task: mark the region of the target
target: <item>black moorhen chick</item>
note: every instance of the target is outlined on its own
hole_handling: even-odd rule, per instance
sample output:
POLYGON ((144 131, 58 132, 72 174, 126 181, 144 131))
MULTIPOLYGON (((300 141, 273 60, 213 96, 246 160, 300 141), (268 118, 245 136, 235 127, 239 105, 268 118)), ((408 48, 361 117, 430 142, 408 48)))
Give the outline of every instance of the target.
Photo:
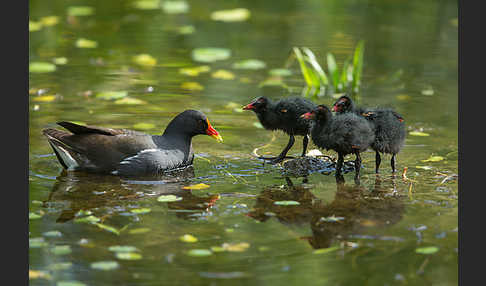
POLYGON ((222 142, 222 138, 216 130, 212 127, 207 118, 201 111, 187 110, 173 118, 164 131, 163 135, 151 135, 135 131, 123 129, 115 129, 92 126, 83 126, 68 122, 58 122, 57 124, 67 129, 73 133, 50 128, 42 130, 62 166, 69 171, 83 171, 95 173, 103 173, 124 176, 156 175, 167 171, 192 165, 194 156, 191 141, 193 136, 204 134, 208 135, 222 142))
POLYGON ((392 109, 386 108, 367 109, 362 107, 356 108, 351 98, 345 95, 340 97, 334 104, 333 110, 339 114, 350 112, 363 116, 372 123, 375 131, 375 140, 370 147, 376 152, 375 161, 376 168, 374 172, 379 173, 379 168, 381 161, 380 152, 385 153, 392 154, 391 163, 392 172, 395 173, 395 158, 403 146, 405 141, 406 133, 405 125, 403 117, 392 109))
POLYGON ((341 171, 344 161, 344 156, 348 154, 356 154, 355 167, 355 182, 359 185, 359 174, 361 166, 361 160, 360 153, 368 149, 374 140, 375 135, 371 124, 365 119, 353 113, 348 113, 338 116, 333 116, 328 107, 324 105, 320 105, 310 112, 303 114, 302 118, 311 119, 311 137, 315 145, 326 150, 332 149, 338 153, 338 159, 336 167, 336 176, 341 176, 341 171))
POLYGON ((289 97, 281 99, 275 102, 263 96, 258 98, 242 108, 245 110, 251 110, 255 112, 259 120, 265 129, 270 130, 280 130, 289 135, 289 142, 279 156, 270 158, 260 157, 260 159, 271 160, 270 163, 274 164, 282 162, 286 157, 286 155, 295 142, 294 135, 299 135, 304 136, 303 141, 303 149, 302 156, 305 156, 309 138, 310 126, 308 121, 301 118, 300 116, 316 107, 316 104, 308 100, 301 97, 289 97))

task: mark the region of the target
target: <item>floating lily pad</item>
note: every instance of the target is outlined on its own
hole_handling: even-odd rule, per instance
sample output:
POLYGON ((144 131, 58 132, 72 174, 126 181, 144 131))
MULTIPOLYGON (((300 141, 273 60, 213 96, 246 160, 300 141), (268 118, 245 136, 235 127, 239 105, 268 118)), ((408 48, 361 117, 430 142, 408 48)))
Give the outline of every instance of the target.
POLYGON ((418 131, 413 131, 409 132, 409 135, 414 136, 421 136, 423 137, 430 136, 430 134, 424 132, 418 131))
POLYGON ((149 228, 134 228, 136 229, 132 229, 127 233, 132 234, 140 234, 149 232, 152 230, 149 228))
POLYGON ((179 34, 186 35, 191 34, 195 32, 195 27, 191 25, 184 25, 186 26, 182 26, 176 29, 179 34))
POLYGON ((96 223, 100 221, 100 218, 99 218, 95 216, 92 215, 88 216, 75 219, 74 222, 79 223, 96 223))
POLYGON ((260 83, 259 86, 260 88, 266 86, 279 86, 284 88, 288 88, 286 84, 285 84, 280 76, 271 76, 260 83))
POLYGON ((324 248, 313 251, 313 254, 323 254, 332 252, 337 250, 340 248, 337 246, 333 246, 335 247, 324 248))
POLYGON ((48 62, 31 62, 29 65, 29 72, 34 73, 47 73, 56 71, 56 65, 53 64, 48 62))
POLYGON ((96 94, 96 98, 100 98, 102 99, 109 100, 120 99, 125 97, 129 94, 128 93, 127 91, 108 91, 104 92, 101 92, 96 94))
POLYGON ((250 244, 246 242, 241 242, 243 243, 223 243, 222 247, 225 251, 234 252, 242 252, 247 250, 250 246, 250 244))
POLYGON ((418 169, 429 170, 433 169, 433 167, 429 166, 414 166, 418 169))
POLYGON ((58 57, 53 59, 54 64, 59 65, 63 65, 67 64, 68 60, 67 58, 63 57, 58 57))
POLYGON ((231 52, 229 49, 208 47, 209 48, 197 48, 192 51, 192 57, 195 61, 208 63, 227 59, 231 56, 231 52))
POLYGON ((72 251, 70 246, 68 245, 59 245, 55 246, 49 251, 55 255, 66 255, 71 253, 72 251))
POLYGON ((235 8, 237 9, 225 10, 215 11, 211 13, 210 18, 213 20, 217 21, 230 22, 235 22, 244 21, 248 19, 249 19, 251 14, 249 10, 245 8, 235 8))
POLYGON ((219 246, 212 246, 211 249, 212 252, 224 252, 225 250, 223 247, 219 246))
POLYGON ((292 71, 288 69, 280 68, 276 69, 271 69, 269 72, 270 75, 273 76, 277 76, 281 77, 290 76, 292 75, 292 71))
POLYGON ((95 223, 98 227, 102 229, 115 234, 118 235, 120 234, 118 229, 115 228, 111 226, 99 223, 95 223))
POLYGON ((87 286, 86 284, 79 281, 71 280, 67 281, 58 281, 56 284, 56 286, 87 286))
POLYGON ((180 74, 191 76, 197 76, 201 73, 209 72, 210 71, 210 67, 206 65, 202 66, 190 67, 184 68, 180 68, 179 71, 180 74))
POLYGON ((33 220, 38 219, 42 217, 42 215, 35 213, 30 212, 29 215, 29 220, 33 220))
POLYGON ((50 264, 47 268, 52 271, 58 271, 70 269, 72 267, 72 263, 70 262, 60 262, 62 263, 58 263, 50 264))
POLYGON ((119 268, 119 266, 118 262, 114 261, 99 261, 97 262, 91 263, 90 267, 93 269, 106 271, 113 270, 119 268))
POLYGON ((199 91, 204 90, 204 87, 200 84, 197 82, 185 82, 181 84, 181 88, 184 89, 194 91, 199 91))
POLYGON ((123 105, 139 105, 146 104, 147 102, 136 98, 128 97, 128 96, 121 99, 116 100, 115 99, 114 104, 123 105))
POLYGON ((210 186, 206 184, 202 183, 197 184, 188 186, 184 186, 183 189, 199 190, 209 188, 210 186))
POLYGON ((150 130, 155 128, 156 126, 155 124, 149 123, 145 123, 141 122, 143 123, 138 123, 133 125, 134 130, 135 129, 142 130, 150 130))
POLYGON ((67 14, 70 16, 86 16, 93 15, 95 11, 96 10, 92 7, 88 6, 72 6, 67 8, 67 14))
POLYGON ((262 124, 259 122, 255 122, 254 121, 253 126, 257 128, 262 129, 264 128, 262 124))
POLYGON ((162 4, 162 8, 165 13, 170 14, 180 14, 185 13, 189 11, 189 5, 184 1, 164 1, 162 4))
POLYGON ((83 38, 81 38, 76 41, 75 46, 79 48, 96 48, 98 45, 99 44, 95 41, 83 38))
POLYGON ((422 95, 430 96, 434 94, 434 90, 431 88, 427 88, 421 91, 422 95))
POLYGON ((44 96, 40 96, 34 97, 33 96, 32 101, 39 102, 51 102, 55 100, 56 98, 56 96, 52 95, 46 95, 44 96))
POLYGON ((401 95, 397 95, 396 98, 399 100, 404 101, 408 101, 412 99, 412 97, 408 95, 404 94, 399 94, 401 95))
POLYGON ((288 200, 290 201, 275 201, 274 204, 277 205, 287 206, 292 205, 300 205, 300 203, 296 201, 288 200))
POLYGON ((149 208, 140 208, 138 209, 131 209, 130 211, 131 213, 140 214, 145 214, 151 212, 151 209, 149 208))
POLYGON ((61 237, 62 235, 63 234, 59 231, 55 231, 57 230, 53 231, 44 232, 42 235, 48 237, 61 237))
POLYGON ((211 251, 212 250, 204 249, 193 249, 189 251, 188 250, 187 255, 195 257, 204 257, 209 256, 213 254, 211 251))
POLYGON ((156 65, 157 63, 157 59, 148 54, 140 54, 133 57, 133 62, 141 66, 147 66, 151 67, 156 65))
POLYGON ((440 156, 431 156, 427 159, 423 160, 420 161, 423 162, 436 162, 444 160, 444 157, 440 156))
POLYGON ((133 4, 134 8, 142 10, 150 10, 159 9, 160 7, 160 0, 138 0, 140 1, 135 1, 133 4))
POLYGON ((41 18, 40 21, 41 22, 43 26, 53 26, 59 23, 59 17, 57 16, 46 16, 41 18))
POLYGON ((157 201, 162 202, 172 202, 179 201, 183 199, 182 197, 178 197, 174 195, 162 195, 157 198, 157 201))
POLYGON ((240 69, 255 70, 262 69, 266 67, 266 63, 260 60, 256 59, 246 59, 248 60, 244 60, 233 63, 232 67, 235 69, 240 69))
POLYGON ((333 215, 332 216, 326 217, 321 217, 319 220, 319 221, 324 222, 336 222, 346 219, 343 217, 337 217, 333 215))
POLYGON ((116 258, 117 258, 121 260, 140 260, 142 257, 142 255, 138 253, 132 252, 118 252, 115 254, 116 258))
POLYGON ((31 32, 38 31, 42 29, 42 23, 40 22, 30 21, 29 19, 29 32, 31 32))
POLYGON ((109 246, 108 250, 114 252, 134 252, 139 251, 139 249, 133 246, 125 245, 123 246, 119 245, 109 246))
POLYGON ((181 240, 181 241, 189 243, 194 243, 198 241, 198 239, 192 235, 188 234, 186 234, 178 238, 181 240))
POLYGON ((436 253, 439 249, 438 247, 434 246, 430 246, 428 247, 422 247, 415 249, 416 254, 417 253, 424 254, 431 254, 436 253))
POLYGON ((47 280, 51 280, 52 279, 51 275, 47 272, 43 271, 33 270, 29 269, 29 280, 34 279, 42 278, 47 280))
POLYGON ((235 78, 235 76, 232 72, 225 70, 221 69, 216 71, 210 75, 214 78, 227 80, 231 80, 235 78))
POLYGON ((48 244, 44 239, 43 237, 40 237, 36 238, 29 238, 29 248, 39 248, 47 246, 48 244))

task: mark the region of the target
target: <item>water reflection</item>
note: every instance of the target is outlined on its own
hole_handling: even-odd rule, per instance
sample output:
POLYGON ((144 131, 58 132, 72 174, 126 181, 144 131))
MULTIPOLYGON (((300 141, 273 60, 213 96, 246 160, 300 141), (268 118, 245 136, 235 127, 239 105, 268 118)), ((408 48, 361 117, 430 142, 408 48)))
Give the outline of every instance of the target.
POLYGON ((263 190, 257 199, 253 210, 247 215, 263 223, 272 217, 276 217, 282 224, 300 224, 309 223, 312 233, 311 237, 304 237, 313 248, 327 248, 337 241, 342 241, 354 237, 358 237, 369 228, 387 227, 397 223, 402 219, 405 207, 404 203, 396 189, 395 177, 391 179, 392 189, 382 187, 382 179, 376 175, 374 186, 369 190, 362 186, 356 185, 346 185, 342 176, 336 176, 336 184, 337 190, 333 200, 329 203, 325 203, 314 195, 308 185, 294 185, 290 178, 285 178, 287 185, 282 187, 270 187, 263 190), (300 205, 286 206, 276 205, 275 201, 296 201, 300 205))
POLYGON ((42 205, 47 208, 56 205, 62 209, 61 213, 56 222, 63 223, 74 219, 77 213, 82 210, 86 211, 101 208, 111 208, 116 209, 125 203, 132 203, 147 197, 166 195, 175 195, 183 198, 181 201, 168 203, 168 208, 175 211, 178 218, 190 219, 196 215, 207 211, 219 197, 218 195, 196 196, 189 190, 182 189, 183 186, 189 184, 189 179, 194 178, 194 168, 190 167, 163 176, 140 178, 137 180, 126 180, 120 177, 85 173, 79 172, 68 172, 64 171, 56 178, 56 182, 53 187, 47 198, 42 205))

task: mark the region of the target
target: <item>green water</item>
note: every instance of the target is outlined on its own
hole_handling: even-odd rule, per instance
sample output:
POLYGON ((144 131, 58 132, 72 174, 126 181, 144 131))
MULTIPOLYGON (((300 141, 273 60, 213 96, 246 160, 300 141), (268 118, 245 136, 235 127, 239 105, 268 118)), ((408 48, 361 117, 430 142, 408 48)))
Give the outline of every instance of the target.
MULTIPOLYGON (((52 285, 64 281, 76 281, 92 285, 458 285, 458 189, 457 178, 458 104, 458 57, 457 2, 449 1, 187 1, 190 10, 181 14, 167 14, 162 9, 142 10, 133 8, 132 1, 29 1, 30 21, 38 21, 45 16, 58 16, 58 23, 30 33, 29 62, 51 62, 53 58, 64 57, 69 61, 51 73, 29 73, 30 98, 29 109, 29 211, 42 217, 29 219, 29 269, 49 275, 29 280, 31 285, 52 285), (380 177, 374 175, 374 152, 364 152, 361 186, 355 187, 352 173, 345 174, 345 186, 338 186, 333 175, 311 174, 305 184, 301 178, 291 178, 294 187, 289 187, 280 166, 264 165, 250 154, 256 147, 260 154, 278 154, 288 141, 286 134, 266 131, 255 126, 256 116, 251 112, 234 111, 258 96, 265 95, 272 98, 301 94, 305 84, 295 63, 291 68, 294 74, 283 79, 290 89, 258 85, 269 77, 269 69, 283 68, 293 46, 306 46, 314 51, 322 64, 327 52, 332 52, 340 65, 350 55, 359 40, 366 40, 361 94, 361 104, 391 106, 404 116, 409 131, 422 131, 430 136, 407 136, 406 145, 398 156, 398 173, 394 179, 390 174, 389 155, 383 157, 380 177), (79 174, 65 175, 41 132, 43 128, 54 127, 56 121, 69 120, 106 127, 135 129, 138 123, 153 124, 143 131, 159 135, 172 117, 187 108, 204 111, 224 139, 223 145, 207 136, 194 137, 193 144, 196 154, 193 174, 188 174, 180 181, 127 181, 116 177, 79 174), (191 51, 202 47, 219 47, 231 50, 231 58, 213 63, 197 63, 191 57, 191 51), (210 20, 211 11, 246 7, 252 14, 246 21, 228 23, 210 20), (128 97, 143 100, 142 104, 119 104, 95 96, 105 91, 127 91, 128 97), (139 260, 122 260, 107 248, 115 245, 133 245, 141 256, 139 260), (258 59, 266 63, 266 68, 254 71, 233 69, 232 64, 243 59, 258 59), (94 15, 78 17, 67 16, 67 8, 74 5, 94 7, 94 15), (155 66, 139 66, 131 59, 138 54, 149 54, 158 61, 155 66), (180 68, 208 65, 211 70, 194 77, 181 74, 180 68), (118 268, 105 271, 91 268, 91 263, 116 260, 118 268), (97 224, 79 222, 82 211, 101 219, 98 223, 115 229, 100 228, 97 224), (95 41, 98 47, 90 49, 75 47, 79 37, 95 41), (157 197, 173 193, 183 199, 177 202, 158 202, 157 197), (211 256, 195 257, 189 255, 192 249, 213 249, 211 256), (212 74, 220 69, 233 73, 234 79, 213 78, 212 74), (182 86, 188 82, 197 82, 203 90, 188 90, 182 86), (182 187, 205 183, 209 188, 190 191, 182 187), (199 241, 191 243, 179 240, 185 234, 193 234, 199 241), (437 247, 434 253, 422 254, 415 251, 428 246, 437 247), (298 201, 300 205, 278 206, 274 201, 298 201), (54 246, 70 246, 69 253, 56 253, 54 246), (444 157, 441 162, 421 162, 433 155, 444 157), (193 26, 193 33, 180 34, 179 27, 193 26), (132 209, 150 208, 149 213, 132 213, 132 209), (41 236, 45 242, 40 248, 34 245, 41 236), (61 236, 47 236, 49 231, 59 231, 61 236), (405 166, 407 179, 401 177, 405 166)), ((302 145, 298 136, 290 155, 300 155, 302 145)), ((318 103, 333 104, 333 97, 314 98, 318 103)))

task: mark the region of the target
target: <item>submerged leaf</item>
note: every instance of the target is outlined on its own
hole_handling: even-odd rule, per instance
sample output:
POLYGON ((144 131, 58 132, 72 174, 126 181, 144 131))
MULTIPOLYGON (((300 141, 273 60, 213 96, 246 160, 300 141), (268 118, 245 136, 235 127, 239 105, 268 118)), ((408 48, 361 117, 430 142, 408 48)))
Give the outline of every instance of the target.
POLYGON ((108 271, 109 270, 113 270, 119 268, 119 266, 118 262, 114 261, 99 261, 97 262, 91 263, 90 267, 93 269, 108 271))
POLYGON ((192 51, 192 58, 196 61, 208 63, 227 59, 231 56, 231 52, 229 49, 208 47, 209 48, 197 48, 192 51))
POLYGON ((194 243, 198 241, 198 239, 192 235, 188 234, 186 234, 178 238, 181 240, 181 241, 189 243, 194 243))
POLYGON ((29 72, 34 73, 47 73, 56 71, 56 65, 46 62, 31 62, 29 65, 29 72))
POLYGON ((235 69, 244 69, 255 70, 262 69, 266 67, 266 63, 260 60, 256 59, 247 59, 249 60, 244 60, 233 63, 232 67, 235 69))
POLYGON ((210 186, 206 184, 202 183, 197 184, 188 186, 184 186, 183 189, 199 190, 209 188, 210 186))
POLYGON ((206 249, 193 249, 189 251, 188 250, 187 255, 195 257, 202 257, 209 256, 213 254, 210 250, 206 249))
POLYGON ((277 205, 289 206, 290 205, 300 205, 300 203, 296 201, 289 200, 287 201, 275 201, 274 204, 277 205))
POLYGON ((98 45, 99 44, 95 41, 90 40, 82 38, 81 38, 76 41, 75 46, 79 48, 96 48, 98 45))
POLYGON ((236 9, 216 11, 212 12, 210 16, 212 20, 218 21, 229 22, 233 22, 244 21, 248 19, 249 18, 251 14, 249 10, 245 8, 236 8, 236 9))
POLYGON ((438 247, 434 246, 430 246, 428 247, 424 247, 416 248, 415 251, 416 253, 425 254, 431 254, 436 253, 439 249, 438 247))

